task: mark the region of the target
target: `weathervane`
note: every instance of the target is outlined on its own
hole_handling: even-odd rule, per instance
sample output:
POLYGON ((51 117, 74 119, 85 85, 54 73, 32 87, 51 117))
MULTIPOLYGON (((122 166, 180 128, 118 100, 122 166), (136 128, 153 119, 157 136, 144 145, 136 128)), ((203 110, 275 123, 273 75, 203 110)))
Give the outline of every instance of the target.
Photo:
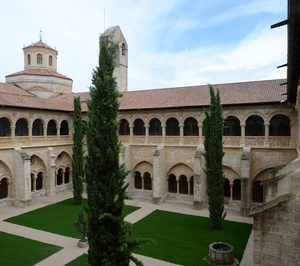
POLYGON ((39 34, 39 38, 41 42, 42 40, 42 30, 40 29, 39 34))

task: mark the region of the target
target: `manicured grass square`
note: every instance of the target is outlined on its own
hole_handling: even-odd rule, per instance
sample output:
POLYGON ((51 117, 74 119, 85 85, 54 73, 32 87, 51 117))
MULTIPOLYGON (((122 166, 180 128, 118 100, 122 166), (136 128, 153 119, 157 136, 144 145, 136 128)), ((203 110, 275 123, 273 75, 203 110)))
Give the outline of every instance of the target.
POLYGON ((138 222, 133 227, 133 238, 145 237, 153 239, 155 243, 149 243, 136 250, 134 252, 144 255, 182 265, 207 265, 202 259, 208 255, 208 245, 213 242, 222 241, 233 245, 235 250, 234 253, 235 257, 241 260, 245 248, 252 229, 252 225, 248 224, 226 221, 224 221, 224 226, 222 230, 213 230, 208 218, 162 211, 157 210, 138 222))
POLYGON ((88 259, 88 255, 86 254, 84 254, 78 257, 74 260, 65 265, 66 266, 89 266, 88 259))
MULTIPOLYGON (((81 208, 86 204, 86 200, 84 200, 82 205, 77 205, 73 204, 73 199, 71 198, 33 211, 7 219, 6 221, 9 222, 41 230, 75 238, 80 238, 81 234, 77 230, 74 225, 74 223, 78 218, 81 208)), ((124 214, 127 215, 132 212, 140 208, 131 206, 130 206, 125 205, 124 214)))
POLYGON ((63 248, 60 247, 32 240, 18 236, 13 235, 2 232, 0 232, 0 245, 1 249, 0 258, 0 265, 11 266, 21 265, 24 266, 29 266, 34 265, 40 261, 57 252, 63 248))

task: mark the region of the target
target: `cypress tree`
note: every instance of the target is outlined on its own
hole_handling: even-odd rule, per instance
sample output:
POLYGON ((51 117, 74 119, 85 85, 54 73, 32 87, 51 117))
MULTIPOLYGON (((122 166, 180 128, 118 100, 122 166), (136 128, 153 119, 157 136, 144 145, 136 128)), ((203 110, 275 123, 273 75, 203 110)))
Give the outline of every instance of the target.
POLYGON ((119 92, 118 94, 115 78, 113 77, 114 65, 116 57, 116 46, 108 41, 107 39, 102 37, 100 40, 100 48, 99 65, 93 72, 92 85, 90 89, 89 116, 87 137, 88 151, 88 156, 86 174, 88 201, 87 211, 88 225, 88 236, 89 244, 88 259, 90 265, 116 266, 117 265, 129 265, 129 261, 132 260, 137 264, 141 265, 131 254, 133 249, 138 245, 138 241, 128 239, 131 231, 131 225, 124 221, 123 211, 124 207, 125 191, 127 187, 125 183, 126 172, 123 166, 119 166, 119 149, 117 117, 119 92))
POLYGON ((72 170, 73 193, 74 203, 77 204, 81 204, 82 200, 83 184, 82 185, 84 173, 83 164, 83 123, 82 118, 80 101, 79 97, 75 97, 73 103, 74 107, 73 120, 73 126, 74 130, 73 137, 73 146, 72 151, 73 149, 72 160, 72 170))
POLYGON ((209 209, 209 214, 212 225, 213 228, 218 229, 222 228, 222 222, 225 216, 224 207, 224 195, 223 197, 224 189, 224 178, 222 168, 222 160, 224 155, 222 138, 223 136, 223 120, 222 109, 220 101, 219 91, 217 90, 215 94, 214 87, 209 86, 210 92, 210 106, 209 110, 205 112, 205 118, 203 124, 205 138, 204 142, 205 154, 206 163, 205 170, 207 178, 207 190, 209 209))

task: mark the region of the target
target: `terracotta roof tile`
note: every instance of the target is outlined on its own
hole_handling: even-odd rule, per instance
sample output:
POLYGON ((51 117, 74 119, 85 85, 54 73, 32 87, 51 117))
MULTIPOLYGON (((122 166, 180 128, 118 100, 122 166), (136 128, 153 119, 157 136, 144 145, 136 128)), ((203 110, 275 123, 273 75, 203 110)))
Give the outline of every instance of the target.
POLYGON ((50 70, 46 69, 27 69, 25 70, 21 71, 5 76, 7 77, 11 77, 21 75, 28 75, 45 76, 49 76, 61 78, 71 80, 73 80, 55 71, 50 70))
MULTIPOLYGON (((149 109, 188 107, 193 107, 208 106, 210 102, 210 98, 208 85, 203 85, 197 86, 180 87, 128 92, 124 92, 120 104, 120 110, 149 109)), ((270 80, 220 84, 212 85, 220 90, 221 103, 224 105, 232 105, 255 104, 279 102, 286 99, 286 85, 281 86, 279 85, 287 80, 281 79, 275 80, 270 80)))
POLYGON ((33 43, 23 48, 24 49, 32 47, 41 47, 50 49, 55 51, 57 50, 51 47, 47 44, 41 41, 37 41, 39 42, 33 43))

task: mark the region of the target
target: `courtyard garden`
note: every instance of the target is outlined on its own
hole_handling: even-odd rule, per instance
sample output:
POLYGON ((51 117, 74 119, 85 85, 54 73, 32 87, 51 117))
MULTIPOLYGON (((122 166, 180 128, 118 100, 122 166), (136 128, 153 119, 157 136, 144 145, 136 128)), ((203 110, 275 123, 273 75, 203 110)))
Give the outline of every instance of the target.
MULTIPOLYGON (((234 253, 235 257, 241 260, 253 225, 228 221, 224 221, 224 227, 220 230, 215 230, 211 228, 211 224, 208 218, 171 212, 156 210, 133 225, 133 238, 149 238, 153 240, 134 251, 135 253, 178 264, 183 265, 207 265, 203 259, 208 253, 208 245, 213 242, 221 241, 229 243, 234 246, 234 253)), ((86 201, 81 205, 74 205, 72 199, 68 199, 58 203, 7 219, 6 221, 37 229, 62 235, 77 238, 82 237, 75 227, 73 222, 77 220, 79 213, 86 201)), ((29 259, 32 257, 38 261, 58 251, 61 248, 22 238, 22 241, 16 240, 20 237, 1 233, 1 242, 4 237, 9 239, 11 244, 5 246, 9 251, 4 253, 8 260, 14 257, 14 263, 16 258, 29 259), (23 243, 21 248, 16 248, 12 241, 23 243), (25 244, 24 241, 33 242, 33 244, 25 244), (31 256, 36 253, 38 256, 31 256), (31 249, 35 249, 34 253, 31 249)), ((88 265, 87 260, 87 255, 82 255, 67 265, 88 265)), ((138 209, 138 207, 125 205, 124 216, 138 209)), ((30 265, 31 261, 29 264, 22 263, 22 265, 30 265)))

